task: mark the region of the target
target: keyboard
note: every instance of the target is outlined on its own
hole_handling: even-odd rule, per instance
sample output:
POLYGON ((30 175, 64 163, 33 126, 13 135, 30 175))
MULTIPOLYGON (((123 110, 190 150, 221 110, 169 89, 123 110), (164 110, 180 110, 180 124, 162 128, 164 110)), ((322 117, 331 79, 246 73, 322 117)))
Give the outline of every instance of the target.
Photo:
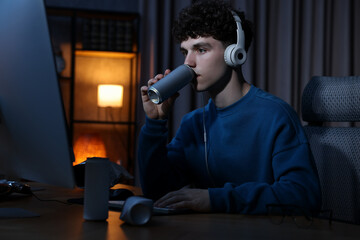
MULTIPOLYGON (((154 207, 153 210, 153 215, 162 215, 181 214, 188 213, 191 211, 188 209, 176 209, 166 208, 154 207)), ((121 211, 125 202, 126 201, 118 200, 110 200, 108 204, 109 205, 109 209, 117 211, 121 211)))

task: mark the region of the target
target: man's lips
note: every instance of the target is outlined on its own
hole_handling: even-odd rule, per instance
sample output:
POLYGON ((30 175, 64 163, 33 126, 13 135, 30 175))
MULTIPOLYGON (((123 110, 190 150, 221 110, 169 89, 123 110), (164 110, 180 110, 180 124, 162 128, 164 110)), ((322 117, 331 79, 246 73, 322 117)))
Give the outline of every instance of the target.
POLYGON ((193 78, 193 82, 197 82, 198 78, 200 75, 195 72, 195 77, 193 78))
POLYGON ((201 75, 196 72, 195 73, 195 75, 194 79, 196 79, 201 75))

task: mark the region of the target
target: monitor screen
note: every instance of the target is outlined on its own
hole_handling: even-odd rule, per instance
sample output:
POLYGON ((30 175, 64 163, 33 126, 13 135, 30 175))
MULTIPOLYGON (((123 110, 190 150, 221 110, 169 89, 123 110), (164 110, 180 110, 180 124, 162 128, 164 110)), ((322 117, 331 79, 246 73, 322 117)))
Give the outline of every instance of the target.
POLYGON ((64 111, 59 84, 57 77, 54 58, 49 33, 45 8, 43 0, 0 0, 0 7, 0 173, 6 177, 25 179, 44 183, 72 188, 75 186, 72 163, 73 158, 72 150, 69 141, 64 111))

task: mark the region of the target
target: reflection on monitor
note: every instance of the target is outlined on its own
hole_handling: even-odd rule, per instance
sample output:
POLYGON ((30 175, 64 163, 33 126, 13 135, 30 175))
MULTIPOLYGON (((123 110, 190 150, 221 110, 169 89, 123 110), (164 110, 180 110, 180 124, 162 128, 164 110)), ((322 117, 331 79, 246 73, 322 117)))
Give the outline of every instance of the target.
POLYGON ((0 7, 0 174, 13 178, 21 178, 49 184, 73 188, 75 184, 72 165, 72 151, 68 140, 66 123, 59 85, 57 78, 54 58, 51 45, 45 9, 43 0, 0 0, 0 7))

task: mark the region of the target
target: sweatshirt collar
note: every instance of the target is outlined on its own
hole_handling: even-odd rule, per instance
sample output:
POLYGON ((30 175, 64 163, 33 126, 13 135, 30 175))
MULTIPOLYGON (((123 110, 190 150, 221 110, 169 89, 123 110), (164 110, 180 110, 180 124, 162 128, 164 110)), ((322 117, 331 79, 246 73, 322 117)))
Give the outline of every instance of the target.
POLYGON ((257 89, 254 85, 251 85, 249 92, 244 96, 234 103, 226 107, 222 108, 217 108, 211 98, 209 104, 209 105, 220 117, 224 117, 232 114, 238 112, 238 109, 241 108, 242 105, 247 104, 255 93, 257 89))

